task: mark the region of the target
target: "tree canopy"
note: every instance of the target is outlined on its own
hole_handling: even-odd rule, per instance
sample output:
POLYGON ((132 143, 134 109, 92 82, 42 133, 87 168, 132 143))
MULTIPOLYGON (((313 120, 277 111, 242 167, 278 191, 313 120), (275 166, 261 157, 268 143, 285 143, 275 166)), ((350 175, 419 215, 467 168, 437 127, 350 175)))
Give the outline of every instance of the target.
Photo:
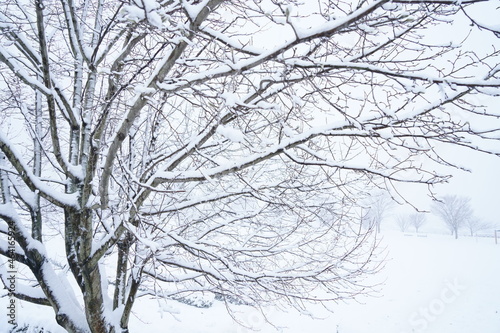
MULTIPOLYGON (((176 299, 194 293, 212 293, 223 301, 257 305, 284 302, 302 308, 305 301, 320 302, 350 298, 366 290, 359 278, 378 269, 373 257, 376 241, 361 226, 359 208, 371 188, 385 188, 395 193, 399 182, 433 185, 448 180, 448 175, 434 172, 434 164, 454 165, 440 156, 436 146, 450 144, 498 155, 488 143, 498 141, 498 127, 481 125, 498 119, 499 113, 487 104, 500 93, 499 32, 471 15, 467 9, 481 1, 418 0, 320 1, 127 0, 123 1, 83 0, 42 1, 1 0, 0 13, 0 253, 4 263, 12 258, 25 279, 12 294, 15 298, 53 308, 58 323, 69 332, 127 332, 133 305, 142 295, 176 299), (457 21, 470 26, 469 38, 459 44, 432 40, 433 30, 457 21), (468 43, 479 35, 487 41, 479 50, 468 43), (12 236, 17 246, 9 246, 12 236)), ((2 265, 0 276, 7 289, 6 266, 2 265)))

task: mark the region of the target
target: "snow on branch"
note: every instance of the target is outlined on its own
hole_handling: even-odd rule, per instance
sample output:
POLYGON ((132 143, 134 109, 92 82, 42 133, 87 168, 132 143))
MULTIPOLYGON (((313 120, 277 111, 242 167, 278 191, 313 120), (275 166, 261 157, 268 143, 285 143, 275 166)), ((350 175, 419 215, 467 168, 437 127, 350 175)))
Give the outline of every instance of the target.
POLYGON ((17 152, 15 148, 4 135, 0 132, 0 148, 3 152, 15 170, 7 170, 10 172, 15 172, 24 182, 30 189, 32 191, 39 191, 42 196, 49 201, 61 207, 78 207, 77 193, 69 194, 59 192, 48 185, 38 177, 34 175, 31 169, 25 163, 21 155, 17 152))
POLYGON ((366 63, 356 62, 318 62, 302 61, 297 59, 294 59, 287 61, 290 65, 302 68, 320 68, 323 70, 348 69, 358 71, 380 74, 391 77, 404 78, 403 79, 424 81, 430 83, 436 83, 445 84, 450 86, 469 87, 473 88, 480 87, 491 87, 500 88, 500 79, 491 79, 494 75, 500 72, 499 68, 493 70, 483 79, 473 78, 475 79, 457 79, 450 77, 440 77, 429 74, 420 74, 417 72, 394 71, 386 69, 366 63))
POLYGON ((30 274, 16 295, 20 299, 52 307, 58 324, 69 332, 128 332, 134 305, 141 306, 140 295, 178 299, 179 294, 210 292, 217 299, 250 305, 281 304, 303 308, 304 303, 349 299, 368 291, 362 279, 378 270, 376 235, 360 221, 365 200, 377 188, 397 193, 399 185, 432 185, 449 180, 444 167, 460 167, 458 162, 439 152, 446 145, 500 155, 494 143, 498 143, 499 47, 494 27, 464 16, 459 12, 475 0, 379 0, 337 2, 335 6, 324 6, 316 1, 135 0, 126 2, 87 0, 79 4, 64 0, 44 6, 43 1, 12 3, 0 12, 0 110, 0 179, 0 256, 8 256, 9 244, 5 242, 9 223, 17 227, 14 257, 30 274), (446 24, 464 25, 471 34, 463 36, 463 43, 433 34, 446 24), (473 47, 476 33, 494 47, 473 47))

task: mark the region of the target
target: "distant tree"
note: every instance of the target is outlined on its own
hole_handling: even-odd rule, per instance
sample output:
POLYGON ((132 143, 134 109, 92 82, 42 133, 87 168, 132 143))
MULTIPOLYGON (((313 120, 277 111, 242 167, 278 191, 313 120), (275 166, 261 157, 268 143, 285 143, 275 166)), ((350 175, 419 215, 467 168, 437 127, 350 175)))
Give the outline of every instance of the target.
POLYGON ((410 222, 409 220, 406 216, 400 215, 399 215, 396 220, 398 226, 401 232, 406 232, 409 226, 410 226, 410 222))
POLYGON ((492 224, 489 223, 482 220, 477 217, 473 216, 470 216, 469 218, 465 220, 465 227, 469 230, 470 234, 470 236, 474 236, 478 231, 485 230, 491 228, 492 228, 492 224))
POLYGON ((420 228, 426 221, 426 216, 421 213, 415 213, 409 216, 409 222, 415 229, 416 233, 418 233, 420 228))
POLYGON ((395 201, 385 192, 375 194, 369 200, 368 211, 364 217, 365 225, 369 225, 375 227, 377 232, 380 232, 381 228, 381 224, 383 220, 387 217, 390 211, 394 207, 395 201))
POLYGON ((465 225, 466 221, 471 218, 473 210, 470 206, 470 198, 461 196, 453 195, 448 195, 433 204, 433 213, 440 217, 450 230, 453 236, 454 233, 456 240, 458 237, 458 231, 461 227, 465 225))

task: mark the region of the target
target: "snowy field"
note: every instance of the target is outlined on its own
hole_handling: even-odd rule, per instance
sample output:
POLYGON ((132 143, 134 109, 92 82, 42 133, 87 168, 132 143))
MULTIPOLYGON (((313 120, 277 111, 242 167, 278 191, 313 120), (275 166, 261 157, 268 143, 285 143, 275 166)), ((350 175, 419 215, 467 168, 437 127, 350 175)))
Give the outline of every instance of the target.
MULTIPOLYGON (((136 305, 130 332, 221 333, 279 332, 288 333, 409 333, 416 332, 439 333, 500 333, 500 244, 496 245, 493 238, 479 238, 463 237, 457 240, 448 235, 424 234, 418 237, 414 233, 384 232, 382 245, 386 247, 387 261, 384 270, 374 279, 383 281, 378 297, 364 297, 355 302, 334 305, 334 314, 317 307, 308 309, 317 319, 293 311, 285 312, 272 309, 266 309, 266 315, 275 327, 267 323, 262 314, 245 306, 236 306, 236 316, 254 330, 236 324, 226 312, 223 304, 216 302, 213 307, 204 309, 194 308, 174 301, 170 301, 160 307, 155 300, 140 300, 136 305)), ((54 333, 65 332, 54 324, 52 312, 35 309, 23 303, 18 308, 18 318, 20 322, 32 322, 54 333)), ((6 319, 4 314, 0 323, 0 332, 5 332, 6 319)), ((1 298, 0 303, 2 309, 6 308, 6 298, 1 298)))

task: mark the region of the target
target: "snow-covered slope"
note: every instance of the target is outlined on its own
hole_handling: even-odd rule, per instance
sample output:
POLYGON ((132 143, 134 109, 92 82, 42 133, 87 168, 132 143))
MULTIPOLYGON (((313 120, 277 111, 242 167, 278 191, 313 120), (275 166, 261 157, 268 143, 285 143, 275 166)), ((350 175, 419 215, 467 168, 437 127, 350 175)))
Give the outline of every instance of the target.
MULTIPOLYGON (((477 238, 463 237, 457 240, 450 236, 429 234, 419 238, 414 234, 404 235, 398 232, 384 232, 382 245, 387 247, 387 263, 379 276, 373 277, 373 281, 383 281, 378 297, 362 297, 355 302, 333 305, 334 312, 330 313, 319 307, 312 307, 307 310, 317 318, 314 319, 294 311, 285 312, 277 309, 265 309, 265 315, 276 327, 267 323, 262 313, 244 306, 236 306, 235 316, 243 323, 257 331, 267 333, 281 332, 286 333, 314 332, 319 333, 406 333, 416 332, 437 333, 500 333, 500 244, 495 245, 493 238, 477 238)), ((246 333, 254 331, 235 323, 221 302, 215 302, 213 307, 203 309, 195 308, 174 301, 162 302, 142 299, 137 302, 131 325, 131 332, 148 331, 162 333, 246 333)), ((55 332, 64 332, 53 323, 51 311, 35 310, 32 306, 24 304, 18 307, 19 322, 30 322, 55 332)), ((5 310, 0 320, 0 332, 5 332, 6 322, 5 310)), ((7 298, 0 298, 0 308, 5 309, 7 298)))

